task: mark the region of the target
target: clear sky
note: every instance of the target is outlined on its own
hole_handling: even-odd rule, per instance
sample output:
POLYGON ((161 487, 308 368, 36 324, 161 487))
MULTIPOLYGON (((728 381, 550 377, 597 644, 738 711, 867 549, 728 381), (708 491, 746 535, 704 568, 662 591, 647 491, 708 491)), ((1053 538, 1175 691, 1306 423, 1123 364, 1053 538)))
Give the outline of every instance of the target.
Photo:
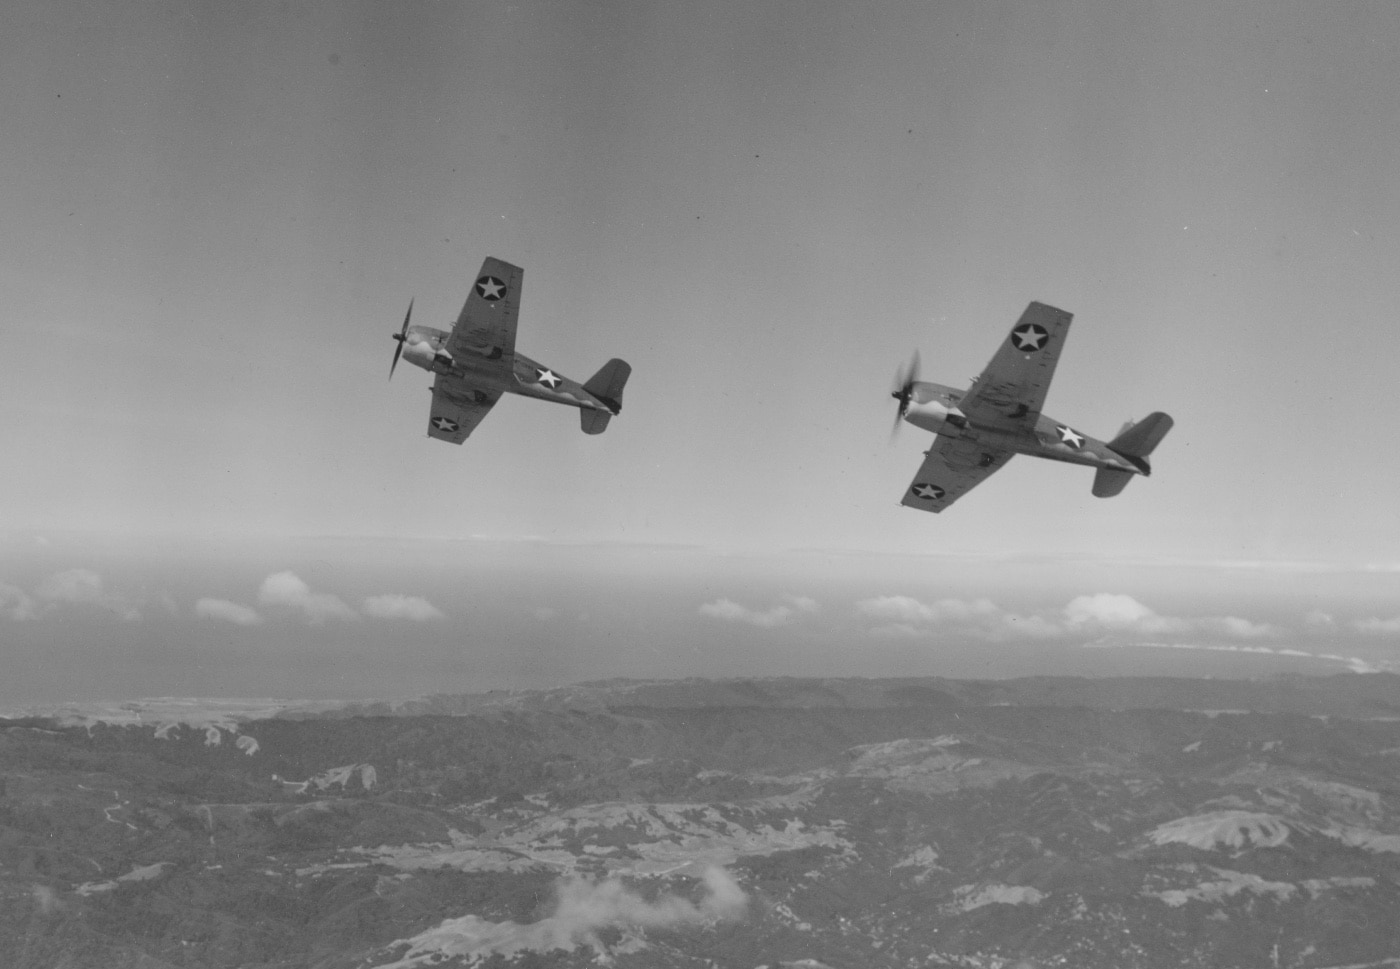
POLYGON ((1385 668, 1400 657, 1400 464, 1391 371, 1400 351, 1400 6, 1379 2, 752 3, 117 3, 46 0, 14 5, 0 40, 0 189, 5 218, 0 375, 0 700, 147 693, 391 693, 556 683, 607 675, 1114 672, 1119 645, 1152 668, 1215 673, 1223 657, 1267 673, 1295 661, 1310 669, 1385 668), (1032 298, 1076 314, 1046 412, 1106 439, 1127 419, 1165 409, 1178 423, 1154 457, 1155 473, 1108 502, 1091 497, 1089 470, 1020 457, 941 517, 898 505, 930 436, 908 427, 891 443, 893 371, 918 348, 927 380, 966 383, 1032 298), (386 383, 395 331, 412 296, 416 321, 448 326, 487 254, 525 266, 519 348, 578 380, 615 355, 634 365, 623 413, 600 438, 582 435, 573 410, 507 397, 461 448, 426 439, 429 376, 408 366, 386 383))

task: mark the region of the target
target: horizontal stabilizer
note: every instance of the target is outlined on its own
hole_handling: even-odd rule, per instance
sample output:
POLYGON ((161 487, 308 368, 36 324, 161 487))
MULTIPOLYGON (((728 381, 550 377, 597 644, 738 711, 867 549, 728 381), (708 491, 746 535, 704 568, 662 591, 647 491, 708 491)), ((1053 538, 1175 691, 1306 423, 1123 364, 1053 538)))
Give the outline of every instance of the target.
POLYGON ((621 409, 623 390, 631 372, 631 367, 623 360, 614 358, 610 360, 592 377, 583 385, 584 389, 606 405, 614 415, 619 413, 621 409))
POLYGON ((580 417, 582 430, 588 434, 600 434, 606 429, 612 415, 608 411, 585 409, 580 409, 580 417))
POLYGON ((1133 471, 1111 468, 1100 468, 1096 473, 1092 490, 1093 495, 1100 497, 1109 497, 1117 495, 1123 490, 1134 475, 1133 471))

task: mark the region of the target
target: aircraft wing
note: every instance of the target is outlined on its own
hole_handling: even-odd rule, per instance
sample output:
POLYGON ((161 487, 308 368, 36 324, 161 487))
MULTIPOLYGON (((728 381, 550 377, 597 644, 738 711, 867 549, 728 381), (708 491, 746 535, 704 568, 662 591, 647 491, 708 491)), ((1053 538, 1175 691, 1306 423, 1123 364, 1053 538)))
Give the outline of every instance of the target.
POLYGON ((1005 464, 1015 452, 987 446, 974 441, 938 435, 923 461, 901 503, 906 506, 937 513, 942 511, 1005 464))
POLYGON ((470 434, 500 398, 501 391, 475 389, 459 378, 438 374, 434 382, 428 436, 460 445, 470 434))
POLYGON ((447 350, 455 359, 469 354, 502 361, 508 369, 513 359, 523 275, 521 268, 489 256, 484 261, 447 343, 447 350))
POLYGON ((1072 319, 1072 314, 1045 304, 1031 302, 984 370, 958 404, 959 409, 975 425, 1012 430, 1033 427, 1042 408, 1072 319))

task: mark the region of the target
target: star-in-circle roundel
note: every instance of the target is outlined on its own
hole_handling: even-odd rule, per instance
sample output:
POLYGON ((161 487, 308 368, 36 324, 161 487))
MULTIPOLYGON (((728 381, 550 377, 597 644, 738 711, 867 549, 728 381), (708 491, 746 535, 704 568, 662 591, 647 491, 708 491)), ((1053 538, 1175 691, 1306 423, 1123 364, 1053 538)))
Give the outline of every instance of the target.
POLYGON ((459 424, 446 417, 437 417, 432 420, 433 426, 440 431, 448 433, 453 433, 459 429, 459 424))
POLYGON ((1032 352, 1041 349, 1048 339, 1049 333, 1045 328, 1035 323, 1027 323, 1012 329, 1011 338, 1014 347, 1018 350, 1025 352, 1032 352))
POLYGON ((946 493, 942 487, 936 485, 925 483, 917 483, 913 485, 911 490, 915 497, 927 500, 936 500, 942 498, 946 493))
POLYGON ((501 280, 490 275, 479 278, 476 282, 475 287, 478 294, 484 299, 492 302, 500 300, 505 294, 507 289, 506 284, 501 280))
POLYGON ((537 382, 546 385, 551 389, 556 389, 560 381, 560 377, 547 368, 537 368, 537 382))
POLYGON ((1067 426, 1057 426, 1057 431, 1062 442, 1076 449, 1081 448, 1085 441, 1084 437, 1076 432, 1071 428, 1067 426))

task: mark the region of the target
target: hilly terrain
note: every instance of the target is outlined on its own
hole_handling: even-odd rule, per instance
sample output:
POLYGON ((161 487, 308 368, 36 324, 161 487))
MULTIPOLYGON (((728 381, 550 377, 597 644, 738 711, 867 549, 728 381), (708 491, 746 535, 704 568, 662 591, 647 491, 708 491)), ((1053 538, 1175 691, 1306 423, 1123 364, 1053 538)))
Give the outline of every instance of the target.
POLYGON ((1248 681, 1168 679, 608 681, 551 691, 478 694, 317 707, 172 701, 28 712, 0 720, 0 964, 15 967, 205 967, 363 969, 374 967, 832 967, 1359 967, 1400 965, 1400 676, 1354 675, 1248 681))

